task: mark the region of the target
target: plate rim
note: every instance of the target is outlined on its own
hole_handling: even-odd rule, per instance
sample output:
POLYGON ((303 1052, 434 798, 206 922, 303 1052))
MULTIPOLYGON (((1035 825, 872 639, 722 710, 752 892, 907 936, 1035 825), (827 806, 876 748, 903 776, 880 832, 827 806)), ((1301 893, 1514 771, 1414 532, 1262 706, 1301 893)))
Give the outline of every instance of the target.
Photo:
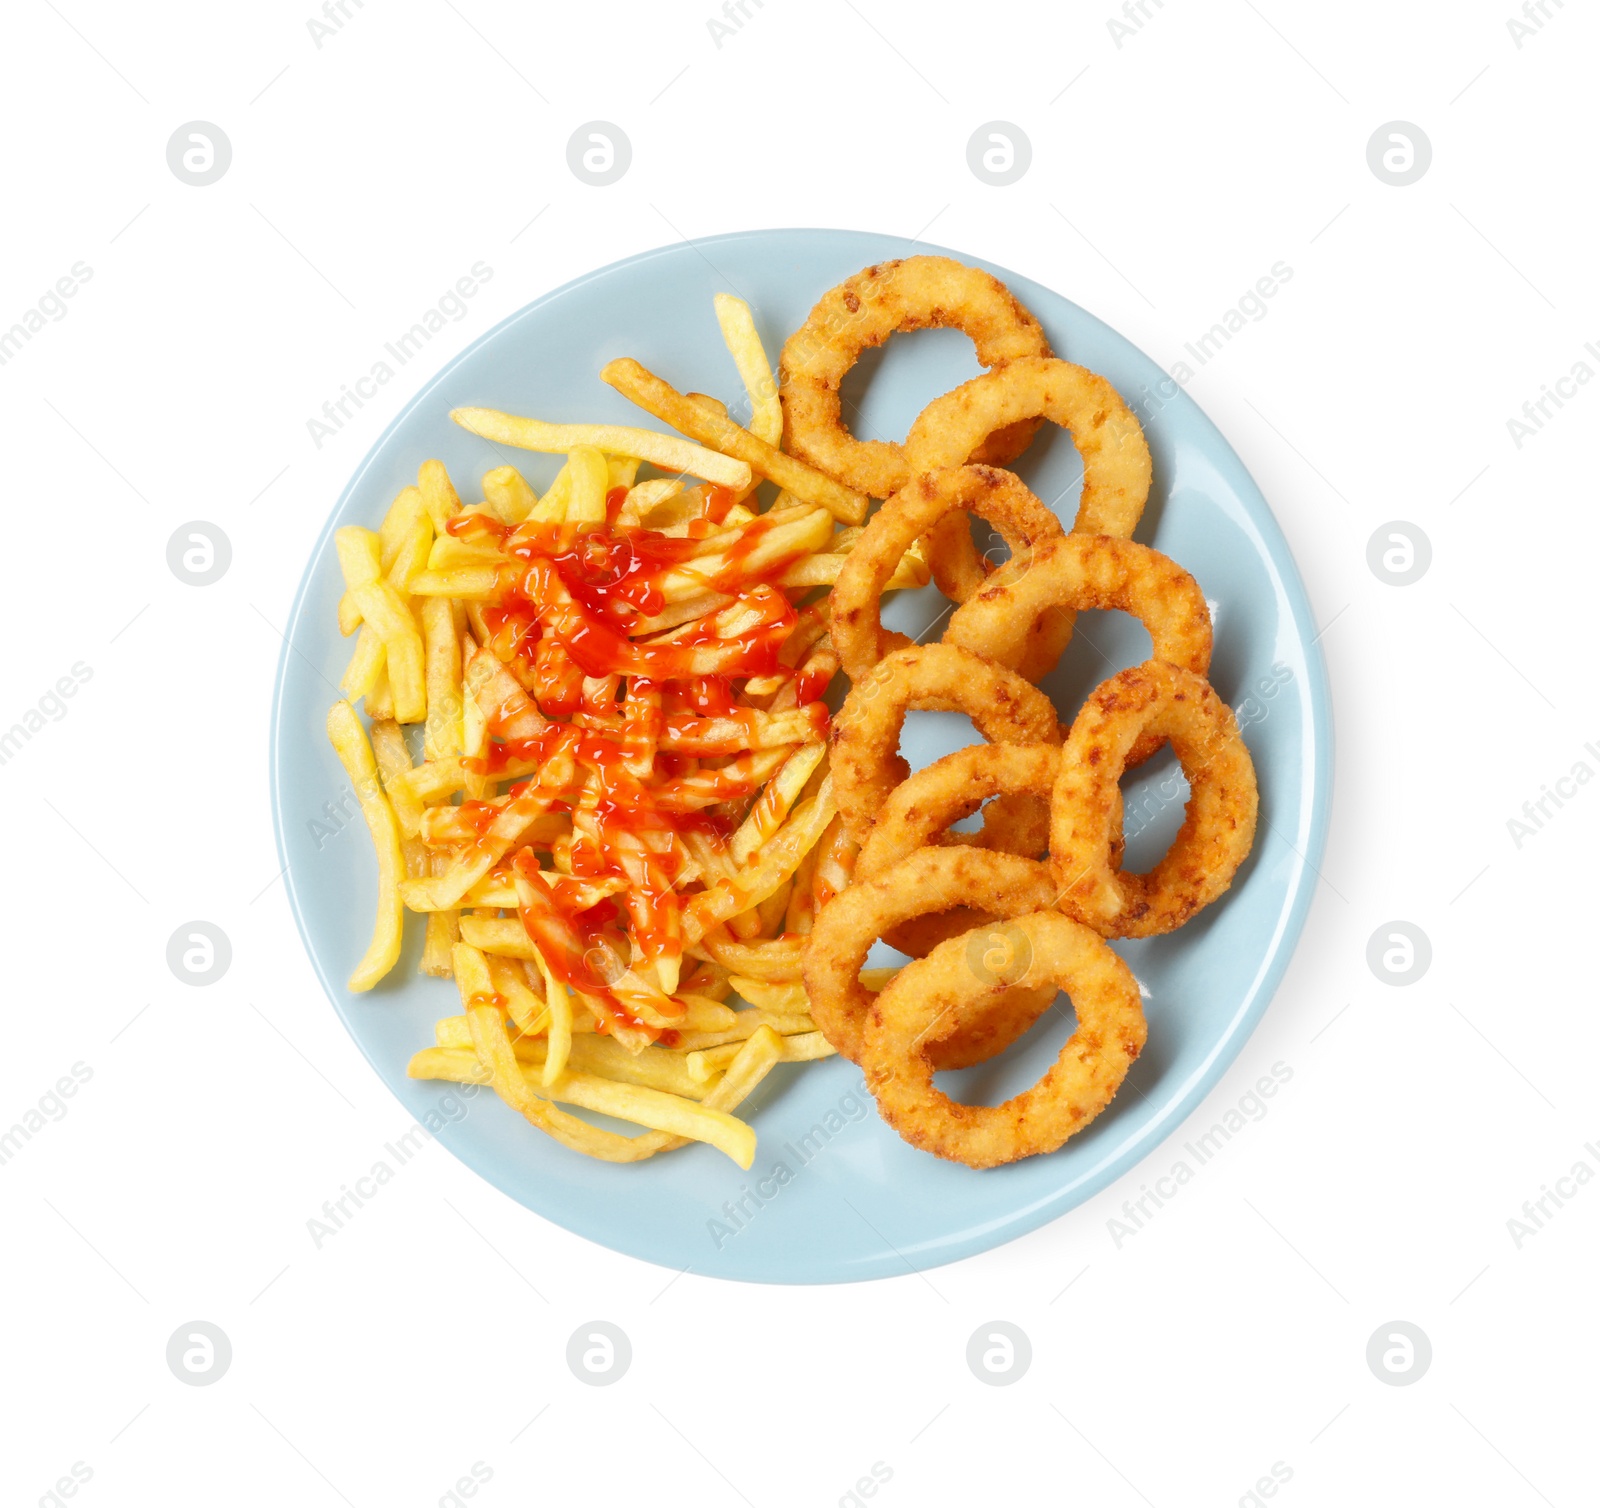
MULTIPOLYGON (((787 1286, 881 1281, 975 1257, 1028 1235, 1083 1205, 1153 1156, 1218 1084, 1251 1039, 1275 996, 1300 943, 1321 876, 1334 792, 1334 720, 1331 687, 1308 590, 1277 514, 1238 451, 1185 385, 1178 392, 1236 466, 1255 497, 1240 498, 1250 515, 1257 502, 1272 527, 1261 534, 1305 657, 1307 732, 1300 780, 1309 793, 1305 852, 1298 857, 1293 894, 1279 910, 1279 937, 1266 968, 1257 978, 1248 1007, 1237 1010, 1222 1035, 1132 1143, 1108 1151, 1101 1163, 1073 1182, 975 1231, 916 1242, 907 1250, 924 1259, 912 1262, 898 1250, 860 1271, 839 1269, 799 1277, 766 1273, 700 1273, 717 1281, 787 1286)), ((1158 369, 1166 369, 1120 330, 1047 284, 970 252, 868 230, 802 226, 737 230, 649 247, 576 276, 513 309, 422 380, 353 468, 310 547, 291 603, 277 660, 267 729, 269 806, 288 904, 303 950, 338 1020, 384 1088, 410 1114, 410 1110, 339 1003, 345 990, 330 978, 314 946, 296 885, 288 849, 279 751, 283 735, 283 703, 294 634, 318 564, 347 504, 391 439, 412 418, 422 398, 509 326, 595 280, 681 250, 738 241, 803 238, 855 238, 884 244, 884 258, 917 254, 943 255, 993 271, 1002 281, 1034 283, 1094 321, 1158 369)), ((439 1138, 456 1161, 527 1213, 613 1252, 669 1270, 667 1263, 528 1204, 487 1173, 449 1139, 439 1138)))

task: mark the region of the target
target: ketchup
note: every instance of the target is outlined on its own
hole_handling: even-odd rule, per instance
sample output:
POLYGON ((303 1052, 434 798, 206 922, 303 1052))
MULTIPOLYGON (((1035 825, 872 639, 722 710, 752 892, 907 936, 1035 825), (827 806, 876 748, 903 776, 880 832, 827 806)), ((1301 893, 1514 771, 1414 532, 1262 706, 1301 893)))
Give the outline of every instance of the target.
MULTIPOLYGON (((779 655, 799 620, 795 607, 773 581, 792 557, 772 558, 758 576, 748 563, 772 524, 763 518, 721 532, 709 547, 701 539, 726 520, 736 496, 729 488, 705 488, 697 537, 673 537, 616 522, 628 489, 616 486, 606 496, 607 522, 577 525, 527 522, 513 528, 485 513, 460 513, 446 526, 452 537, 498 545, 505 559, 495 600, 481 609, 491 651, 511 668, 549 723, 532 737, 509 738, 499 717, 490 719, 487 747, 468 767, 487 776, 568 761, 577 778, 551 794, 551 809, 571 812, 573 836, 559 840, 566 876, 547 871, 526 847, 513 858, 522 924, 557 980, 601 1006, 609 1024, 665 1041, 677 1034, 645 1023, 629 1002, 647 1001, 658 1018, 685 1009, 658 987, 653 964, 682 958, 682 899, 676 885, 691 860, 685 836, 725 845, 732 823, 696 806, 752 794, 757 786, 748 757, 696 776, 698 758, 741 752, 758 714, 738 703, 738 683, 786 670, 779 655), (700 572, 703 592, 729 594, 742 631, 722 638, 709 627, 653 634, 649 625, 668 605, 663 583, 674 572, 700 572), (613 890, 611 898, 583 908, 597 881, 613 890), (685 782, 698 779, 701 788, 690 798, 685 782)), ((462 827, 484 836, 506 803, 467 800, 457 809, 462 827)), ((817 700, 830 677, 812 669, 797 679, 798 701, 825 727, 826 710, 817 700)), ((510 787, 512 799, 535 787, 538 776, 510 787)))

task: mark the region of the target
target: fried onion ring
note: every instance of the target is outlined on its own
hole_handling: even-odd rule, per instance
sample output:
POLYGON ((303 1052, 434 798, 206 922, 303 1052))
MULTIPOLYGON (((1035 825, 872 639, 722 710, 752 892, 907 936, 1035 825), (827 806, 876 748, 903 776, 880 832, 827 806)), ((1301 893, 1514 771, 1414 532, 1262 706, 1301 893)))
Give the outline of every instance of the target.
MULTIPOLYGON (((932 401, 913 424, 904 447, 913 472, 960 465, 973 455, 990 433, 1031 417, 1044 417, 1068 430, 1083 460, 1084 474, 1074 531, 1130 538, 1145 505, 1151 481, 1151 457, 1140 423, 1107 379, 1078 366, 1049 357, 1022 357, 972 380, 932 401)), ((964 519, 952 516, 935 526, 929 541, 929 565, 944 595, 963 603, 981 587, 987 574, 964 519)))
MULTIPOLYGON (((916 256, 867 267, 822 296, 804 323, 785 343, 780 358, 780 387, 786 448, 794 455, 856 489, 882 499, 904 487, 913 473, 901 444, 855 439, 842 424, 839 388, 863 349, 880 345, 893 333, 932 327, 958 327, 972 339, 981 365, 993 369, 1019 357, 1048 357, 1051 349, 1040 325, 1001 282, 983 270, 937 256, 916 256)), ((1038 414, 1027 414, 1000 434, 984 433, 960 458, 1003 464, 1023 452, 1039 425, 1038 414)))
POLYGON ((1016 560, 1028 559, 1035 546, 1063 534, 1058 518, 1012 473, 986 466, 969 465, 922 473, 896 492, 872 517, 847 557, 831 592, 831 633, 845 672, 857 681, 887 654, 910 645, 909 637, 882 628, 880 596, 908 548, 951 510, 965 510, 984 519, 1001 533, 1016 560))
MULTIPOLYGON (((817 915, 805 946, 802 974, 813 1018, 830 1043, 853 1061, 858 1060, 862 1029, 874 998, 858 978, 874 941, 887 930, 915 917, 970 904, 1003 919, 1052 906, 1056 890, 1048 868, 1035 860, 956 847, 919 849, 873 879, 856 881, 829 901, 817 915)), ((1054 991, 1012 989, 1002 973, 989 1011, 970 1011, 962 1030, 947 1032, 930 1054, 939 1069, 963 1067, 988 1059, 1022 1035, 1054 997, 1054 991)))
POLYGON ((856 862, 857 879, 873 879, 920 847, 939 845, 946 829, 974 813, 987 799, 1002 794, 1030 794, 1050 801, 1059 773, 1061 749, 1049 744, 979 744, 951 753, 912 774, 890 793, 873 824, 856 862))
POLYGON ((1059 908, 1107 937, 1147 937, 1172 931, 1225 892, 1252 845, 1257 821, 1258 793, 1254 767, 1232 712, 1206 681, 1184 669, 1153 660, 1119 673, 1097 688, 1078 715, 1064 745, 1052 803, 1050 864, 1060 887, 1059 908), (1112 851, 1115 792, 1131 751, 1144 733, 1170 739, 1190 786, 1185 819, 1169 851, 1148 874, 1123 872, 1112 851))
MULTIPOLYGON (((891 793, 872 828, 857 861, 857 876, 873 878, 919 847, 948 842, 947 828, 971 815, 991 796, 1022 793, 1050 799, 1058 773, 1060 750, 1050 745, 984 744, 957 751, 914 773, 891 793)), ((902 922, 884 935, 891 946, 912 957, 922 957, 946 939, 993 922, 993 918, 966 906, 902 922)), ((1117 791, 1112 861, 1120 865, 1122 853, 1121 791, 1117 791)))
POLYGON ((1147 1031, 1136 981, 1127 966, 1094 931, 1050 909, 1012 919, 1005 928, 1016 950, 1029 955, 1023 985, 1061 987, 1072 998, 1078 1025, 1049 1071, 1031 1088, 995 1107, 954 1103, 933 1084, 936 1050, 977 1017, 998 988, 992 972, 962 939, 953 939, 903 970, 877 998, 863 1032, 859 1060, 883 1118, 911 1145, 974 1168, 988 1168, 1054 1150, 1095 1118, 1111 1100, 1145 1044, 1147 1031))
MULTIPOLYGON (((978 594, 952 614, 943 641, 964 646, 1037 682, 1053 668, 1078 609, 1117 609, 1139 618, 1152 636, 1152 659, 1173 663, 1204 679, 1212 653, 1212 624, 1203 592, 1190 574, 1162 553, 1133 541, 1112 536, 1075 533, 1045 542, 1028 560, 1007 562, 978 594)), ((1146 733, 1128 756, 1129 767, 1143 762, 1160 747, 1161 739, 1146 733)))
MULTIPOLYGON (((1016 674, 956 645, 939 644, 896 650, 855 683, 833 721, 830 762, 842 819, 852 838, 861 844, 889 793, 911 773, 897 749, 906 713, 911 710, 955 711, 967 714, 984 738, 991 743, 1060 743, 1061 730, 1050 698, 1016 674)), ((1038 852, 1045 846, 1046 832, 1034 819, 1040 803, 1029 797, 1000 797, 986 810, 984 831, 972 839, 983 847, 998 847, 1021 853, 1038 852)))
MULTIPOLYGON (((948 844, 947 828, 976 812, 984 802, 997 795, 1029 795, 1049 802, 1058 772, 1060 748, 1049 745, 978 744, 948 755, 913 773, 892 791, 874 822, 857 862, 857 877, 873 878, 921 846, 948 844)), ((885 942, 914 958, 924 956, 941 942, 993 921, 989 915, 962 905, 945 912, 913 918, 886 932, 885 942)), ((1023 856, 1039 857, 1040 848, 1023 856)))

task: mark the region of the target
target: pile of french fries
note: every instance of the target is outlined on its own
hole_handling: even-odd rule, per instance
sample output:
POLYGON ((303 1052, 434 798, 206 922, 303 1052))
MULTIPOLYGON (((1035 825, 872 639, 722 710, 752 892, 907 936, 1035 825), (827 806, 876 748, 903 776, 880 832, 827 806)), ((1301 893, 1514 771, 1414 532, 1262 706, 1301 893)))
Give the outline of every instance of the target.
MULTIPOLYGON (((344 586, 338 625, 356 644, 326 726, 374 840, 380 881, 374 934, 348 988, 369 991, 397 964, 407 909, 425 916, 421 971, 454 980, 462 1003, 409 1065, 412 1077, 490 1084, 505 1102, 566 1147, 609 1161, 635 1161, 698 1140, 751 1167, 756 1135, 734 1112, 777 1063, 819 1060, 833 1052, 811 1019, 800 977, 801 950, 816 907, 847 883, 855 852, 835 812, 819 696, 837 670, 825 594, 859 535, 868 500, 783 452, 777 387, 747 304, 718 294, 715 313, 745 389, 750 424, 740 426, 717 399, 679 391, 632 360, 613 361, 600 376, 678 433, 611 425, 551 424, 483 409, 456 410, 455 422, 493 442, 566 457, 542 498, 511 465, 484 474, 481 503, 463 504, 442 463, 426 460, 375 531, 351 525, 335 535, 344 586), (654 582, 653 611, 628 630, 638 674, 581 677, 565 722, 540 705, 540 669, 495 615, 511 578, 507 544, 527 524, 690 541, 654 582), (763 621, 762 592, 792 620, 775 673, 745 677, 731 709, 694 717, 664 708, 649 669, 662 647, 676 647, 706 677, 763 621), (624 950, 591 959, 570 919, 606 902, 632 920, 624 950), (646 830, 596 833, 619 783, 665 820, 646 830), (609 1130, 561 1106, 595 1112, 645 1129, 641 1135, 609 1130), (778 489, 763 508, 762 482, 778 489)), ((570 601, 539 603, 542 633, 559 640, 570 601)), ((913 550, 890 587, 923 586, 927 567, 913 550)))

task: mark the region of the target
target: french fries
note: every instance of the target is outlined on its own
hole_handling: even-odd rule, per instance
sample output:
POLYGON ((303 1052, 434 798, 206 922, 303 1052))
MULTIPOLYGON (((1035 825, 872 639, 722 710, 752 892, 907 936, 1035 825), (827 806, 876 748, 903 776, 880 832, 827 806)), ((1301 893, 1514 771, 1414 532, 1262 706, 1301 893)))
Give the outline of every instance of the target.
POLYGON ((782 415, 777 384, 755 325, 752 311, 744 300, 719 292, 712 301, 724 339, 746 390, 752 411, 749 431, 768 446, 777 446, 782 436, 782 415))
POLYGON ((533 451, 565 453, 576 447, 591 446, 608 454, 634 457, 674 472, 695 475, 715 484, 738 489, 750 483, 751 469, 745 461, 658 432, 618 425, 552 424, 482 408, 469 407, 452 410, 451 417, 458 425, 489 440, 533 451))
MULTIPOLYGON (((460 1013, 442 1016, 409 1065, 412 1077, 484 1085, 565 1148, 612 1162, 636 1162, 697 1141, 750 1168, 756 1133, 733 1113, 776 1064, 814 1062, 833 1053, 812 1019, 799 973, 803 932, 849 855, 840 849, 820 693, 836 669, 825 597, 857 540, 868 500, 781 451, 783 422, 771 366, 745 302, 719 294, 714 311, 749 404, 749 425, 737 424, 717 397, 679 391, 632 361, 613 362, 600 375, 677 433, 618 425, 549 423, 480 407, 454 410, 455 423, 496 443, 563 457, 542 493, 509 464, 484 470, 481 501, 464 502, 441 462, 426 460, 374 529, 345 525, 334 536, 342 583, 337 628, 353 642, 327 732, 362 807, 379 863, 374 933, 349 988, 370 990, 398 961, 406 909, 426 918, 421 971, 454 980, 460 1013), (637 1135, 600 1128, 586 1112, 632 1122, 637 1135)), ((890 586, 923 585, 928 568, 913 549, 890 586)))
POLYGON ((353 993, 369 990, 388 973, 398 958, 402 942, 403 912, 399 890, 404 867, 399 826, 380 781, 370 742, 349 702, 340 700, 330 710, 327 722, 328 737, 359 801, 377 855, 379 889, 373 935, 369 947, 347 982, 353 993))
POLYGON ((793 457, 704 404, 694 402, 631 358, 620 358, 601 369, 601 378, 647 411, 694 439, 719 449, 745 463, 750 471, 776 482, 799 499, 818 504, 843 521, 855 525, 865 518, 869 499, 793 457))

